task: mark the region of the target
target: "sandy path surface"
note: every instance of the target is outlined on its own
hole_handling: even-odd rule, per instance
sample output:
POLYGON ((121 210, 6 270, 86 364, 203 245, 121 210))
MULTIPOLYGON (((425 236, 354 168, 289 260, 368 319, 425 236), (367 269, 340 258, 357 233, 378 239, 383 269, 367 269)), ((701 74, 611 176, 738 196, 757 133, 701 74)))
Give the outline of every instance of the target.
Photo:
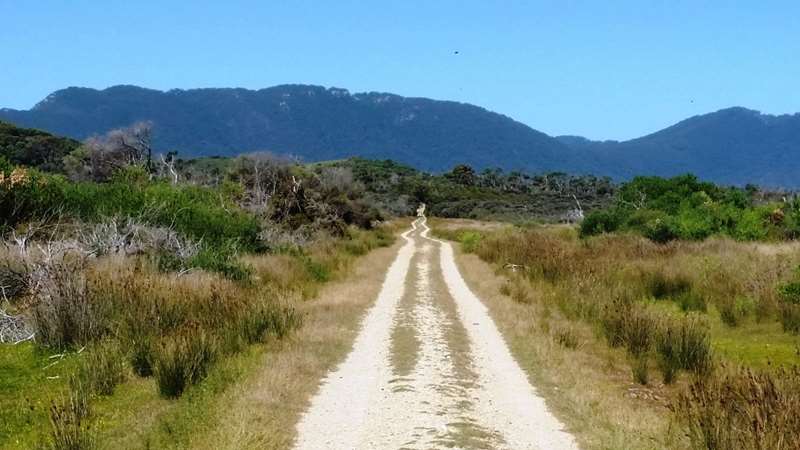
POLYGON ((428 237, 429 230, 423 216, 403 236, 406 242, 389 268, 376 302, 365 318, 353 349, 344 362, 325 378, 309 409, 300 420, 295 448, 303 450, 473 448, 508 449, 577 449, 573 436, 563 431, 563 426, 550 412, 512 356, 485 307, 467 286, 456 265, 451 244, 428 237), (413 336, 395 331, 412 330, 413 336))

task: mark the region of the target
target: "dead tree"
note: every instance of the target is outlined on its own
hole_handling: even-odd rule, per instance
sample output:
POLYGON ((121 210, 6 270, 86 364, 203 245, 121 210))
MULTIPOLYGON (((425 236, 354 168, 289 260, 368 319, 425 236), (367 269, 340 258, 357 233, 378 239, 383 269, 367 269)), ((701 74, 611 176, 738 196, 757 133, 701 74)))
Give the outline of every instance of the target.
POLYGON ((89 158, 93 177, 97 180, 106 180, 117 170, 129 166, 143 166, 149 174, 153 174, 152 147, 152 124, 148 122, 138 122, 128 127, 112 130, 102 136, 93 136, 84 143, 89 151, 89 158))

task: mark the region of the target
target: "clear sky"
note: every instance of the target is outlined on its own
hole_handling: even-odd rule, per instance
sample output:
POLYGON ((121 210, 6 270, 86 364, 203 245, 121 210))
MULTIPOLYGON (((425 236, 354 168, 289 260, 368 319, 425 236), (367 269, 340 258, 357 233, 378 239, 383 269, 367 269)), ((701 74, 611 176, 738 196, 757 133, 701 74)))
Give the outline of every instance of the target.
POLYGON ((735 1, 672 0, 520 1, 485 0, 371 1, 330 0, 236 1, 0 0, 0 107, 29 108, 52 91, 72 85, 102 88, 117 84, 132 84, 159 89, 205 87, 243 87, 255 89, 285 83, 305 83, 348 88, 351 92, 374 91, 469 102, 507 115, 549 134, 578 134, 597 139, 625 139, 648 133, 690 116, 736 105, 773 113, 800 112, 800 0, 735 1))

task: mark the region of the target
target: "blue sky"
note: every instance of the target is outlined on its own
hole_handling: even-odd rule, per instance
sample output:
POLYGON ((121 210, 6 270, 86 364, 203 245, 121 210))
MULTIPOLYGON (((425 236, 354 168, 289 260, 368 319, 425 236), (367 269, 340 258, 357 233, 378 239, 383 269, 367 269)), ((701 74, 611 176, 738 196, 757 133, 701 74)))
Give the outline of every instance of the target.
POLYGON ((0 107, 29 108, 52 91, 69 86, 105 87, 117 84, 134 84, 152 88, 235 87, 258 88, 287 83, 305 83, 348 88, 351 92, 378 91, 467 102, 500 112, 549 134, 578 134, 597 139, 625 139, 648 133, 690 116, 737 105, 772 113, 800 112, 800 1, 750 1, 496 1, 444 0, 414 1, 176 1, 0 0, 0 107))

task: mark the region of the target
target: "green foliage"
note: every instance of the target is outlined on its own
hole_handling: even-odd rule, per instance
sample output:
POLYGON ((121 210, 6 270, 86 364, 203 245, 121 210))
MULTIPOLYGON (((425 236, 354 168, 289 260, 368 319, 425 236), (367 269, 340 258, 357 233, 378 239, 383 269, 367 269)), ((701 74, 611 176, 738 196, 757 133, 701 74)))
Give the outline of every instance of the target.
POLYGON ((692 311, 703 312, 707 312, 707 303, 705 298, 700 294, 694 291, 689 291, 680 294, 675 299, 676 303, 678 304, 682 311, 687 312, 692 311))
POLYGON ((223 246, 235 241, 243 250, 255 250, 259 248, 258 235, 260 228, 258 220, 245 212, 210 188, 184 185, 175 186, 161 182, 149 182, 141 179, 141 169, 131 169, 119 174, 119 179, 105 184, 86 182, 71 182, 61 177, 30 171, 30 181, 4 194, 0 190, 0 207, 11 213, 0 218, 0 228, 13 227, 26 220, 51 217, 56 214, 62 214, 90 222, 99 221, 106 217, 140 217, 151 225, 171 226, 182 235, 205 243, 211 246, 223 246))
MULTIPOLYGON (((778 292, 781 300, 780 311, 780 316, 781 322, 785 331, 795 334, 800 334, 800 281, 794 280, 778 287, 778 292)), ((800 277, 800 272, 797 276, 800 277)))
MULTIPOLYGON (((80 143, 72 139, 58 137, 42 131, 17 127, 11 124, 0 121, 0 159, 5 159, 9 164, 22 165, 48 171, 59 172, 63 170, 62 158, 79 147, 80 143)), ((0 161, 0 170, 3 170, 3 163, 0 161)))
POLYGON ((730 236, 738 240, 749 241, 800 237, 800 215, 793 203, 779 204, 756 204, 753 192, 737 188, 726 188, 700 181, 691 174, 672 178, 646 177, 637 177, 621 186, 617 195, 615 205, 604 210, 591 212, 581 225, 581 236, 590 236, 617 230, 627 230, 642 234, 654 242, 665 243, 676 239, 691 240, 702 240, 710 236, 720 234, 730 236))
MULTIPOLYGON (((252 272, 251 268, 239 261, 236 250, 235 245, 228 243, 217 247, 207 246, 203 247, 188 263, 188 267, 194 267, 203 269, 208 271, 217 272, 232 280, 241 281, 248 280, 252 272)), ((169 262, 169 258, 163 258, 158 261, 168 267, 169 262)))
POLYGON ((789 304, 800 305, 800 281, 795 280, 782 285, 778 287, 778 291, 782 301, 789 304))
POLYGON ((374 161, 358 158, 324 164, 336 167, 346 167, 351 169, 355 180, 364 185, 368 198, 373 199, 379 209, 395 214, 412 215, 418 203, 422 202, 428 204, 428 214, 432 216, 460 218, 491 219, 517 221, 540 219, 551 221, 561 220, 563 215, 576 206, 573 196, 577 197, 586 211, 607 205, 615 188, 610 179, 590 176, 572 176, 562 173, 551 173, 534 175, 518 172, 505 172, 499 169, 488 169, 478 172, 466 165, 456 166, 452 171, 439 175, 428 174, 390 160, 374 161))
POLYGON ((476 250, 482 239, 482 235, 480 233, 472 231, 467 231, 462 233, 458 236, 458 240, 462 246, 462 251, 469 253, 474 253, 476 250))
POLYGON ((613 209, 607 210, 597 210, 588 214, 581 223, 580 230, 580 235, 582 237, 612 232, 618 230, 621 224, 620 211, 613 209))

